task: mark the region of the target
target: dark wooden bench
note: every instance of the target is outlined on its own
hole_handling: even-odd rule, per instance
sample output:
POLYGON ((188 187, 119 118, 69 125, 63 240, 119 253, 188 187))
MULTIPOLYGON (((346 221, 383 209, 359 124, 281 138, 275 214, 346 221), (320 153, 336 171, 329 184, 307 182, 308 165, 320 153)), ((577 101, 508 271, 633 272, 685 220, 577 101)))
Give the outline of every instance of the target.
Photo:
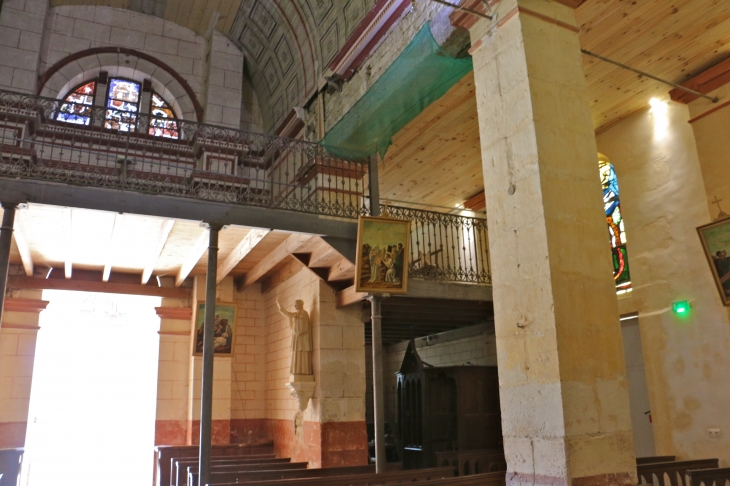
MULTIPOLYGON (((233 476, 234 477, 244 476, 250 473, 262 471, 269 472, 280 472, 294 470, 306 470, 309 462, 289 462, 287 463, 264 464, 230 465, 211 464, 210 472, 211 482, 214 477, 221 475, 233 476)), ((187 485, 197 486, 197 482, 199 469, 197 465, 186 469, 187 485), (192 484, 191 479, 194 481, 192 484)))
POLYGON ((656 463, 672 462, 676 460, 676 456, 648 456, 646 457, 637 457, 636 462, 637 466, 640 465, 656 463))
POLYGON ((654 484, 654 479, 656 476, 659 486, 683 486, 684 478, 689 470, 718 468, 720 462, 716 459, 707 459, 644 464, 637 466, 637 472, 640 483, 654 484), (667 485, 666 479, 669 480, 667 485))
POLYGON ((24 452, 24 448, 10 448, 6 449, 0 449, 0 485, 16 486, 21 469, 24 452))
MULTIPOLYGON (((416 482, 425 482, 430 480, 443 479, 454 477, 454 467, 443 467, 418 470, 398 471, 388 471, 379 474, 371 473, 365 474, 345 475, 333 477, 320 477, 258 481, 246 482, 245 484, 252 486, 340 486, 346 485, 353 486, 367 486, 377 484, 398 484, 416 482)), ((229 486, 242 483, 226 483, 224 484, 216 484, 216 486, 229 486)))
POLYGON ((725 486, 728 481, 730 481, 730 468, 712 468, 708 469, 697 469, 688 471, 686 475, 686 486, 700 486, 704 483, 704 486, 725 486))
POLYGON ((485 450, 451 451, 440 451, 435 453, 436 457, 436 465, 440 467, 451 466, 455 468, 456 476, 461 476, 491 472, 506 471, 507 467, 503 451, 485 450))
MULTIPOLYGON (((491 473, 475 474, 473 475, 442 479, 431 480, 423 482, 423 486, 505 486, 506 482, 506 472, 493 472, 491 473)), ((373 483, 377 485, 382 483, 373 483)))
MULTIPOLYGON (((159 445, 154 447, 155 455, 154 482, 155 486, 168 486, 174 471, 174 463, 172 459, 199 457, 199 447, 196 445, 159 445)), ((231 456, 235 456, 246 455, 250 457, 260 456, 269 457, 274 457, 273 444, 273 440, 259 444, 245 445, 241 444, 213 445, 211 449, 212 457, 231 456)))
MULTIPOLYGON (((228 457, 219 457, 211 459, 211 465, 219 465, 223 464, 232 465, 263 464, 278 464, 291 462, 290 458, 261 457, 241 456, 230 456, 228 457)), ((177 486, 186 484, 187 478, 187 472, 189 467, 196 468, 199 464, 198 458, 187 458, 177 459, 173 458, 173 472, 171 476, 171 482, 170 486, 177 486)))
MULTIPOLYGON (((256 471, 237 473, 223 472, 211 472, 209 484, 216 485, 223 483, 247 483, 259 481, 306 478, 345 476, 359 474, 370 474, 375 473, 375 465, 365 465, 363 466, 353 466, 312 469, 283 470, 256 471)), ((196 471, 191 471, 188 475, 188 485, 192 485, 197 486, 198 475, 196 471)))

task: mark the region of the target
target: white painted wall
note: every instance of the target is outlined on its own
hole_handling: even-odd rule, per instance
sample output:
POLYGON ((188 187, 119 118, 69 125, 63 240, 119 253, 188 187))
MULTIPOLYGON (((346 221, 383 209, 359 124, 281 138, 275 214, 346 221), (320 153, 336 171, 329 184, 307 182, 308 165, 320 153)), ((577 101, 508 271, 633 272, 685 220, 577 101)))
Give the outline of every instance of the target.
POLYGON ((675 454, 681 459, 719 457, 724 466, 730 465, 730 417, 727 411, 730 393, 726 378, 730 375, 730 326, 727 313, 721 302, 695 229, 711 220, 698 156, 686 106, 670 102, 664 110, 644 110, 597 136, 598 150, 610 158, 618 175, 628 240, 627 247, 634 291, 627 296, 618 298, 621 313, 638 312, 654 426, 657 454, 675 454), (671 312, 671 303, 688 299, 693 309, 687 319, 679 319, 671 312), (709 439, 707 427, 720 427, 725 432, 722 439, 709 439))

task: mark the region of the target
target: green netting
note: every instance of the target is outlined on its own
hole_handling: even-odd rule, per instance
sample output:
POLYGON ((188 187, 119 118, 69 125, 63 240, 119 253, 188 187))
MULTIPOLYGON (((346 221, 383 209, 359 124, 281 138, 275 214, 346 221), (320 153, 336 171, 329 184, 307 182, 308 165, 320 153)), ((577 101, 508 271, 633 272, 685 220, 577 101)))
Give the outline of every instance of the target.
POLYGON ((442 50, 434 39, 428 22, 394 62, 367 92, 325 136, 319 143, 333 155, 349 159, 363 158, 378 153, 382 158, 392 142, 392 136, 414 118, 430 104, 442 96, 457 82, 472 69, 472 61, 470 57, 457 59, 442 50))

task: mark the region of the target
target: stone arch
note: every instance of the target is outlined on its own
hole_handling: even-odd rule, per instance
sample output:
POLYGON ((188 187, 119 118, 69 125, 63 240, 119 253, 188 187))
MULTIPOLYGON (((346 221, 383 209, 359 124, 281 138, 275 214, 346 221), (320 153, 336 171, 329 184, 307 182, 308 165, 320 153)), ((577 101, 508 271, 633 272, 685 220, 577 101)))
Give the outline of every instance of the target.
POLYGON ((124 77, 141 82, 146 78, 151 79, 153 89, 159 93, 172 104, 174 110, 184 119, 199 121, 203 121, 203 108, 193 90, 184 78, 171 67, 153 56, 133 49, 112 46, 87 49, 67 56, 57 62, 44 73, 38 84, 38 94, 54 98, 65 95, 68 90, 88 80, 95 78, 100 71, 107 71, 110 77, 124 77))

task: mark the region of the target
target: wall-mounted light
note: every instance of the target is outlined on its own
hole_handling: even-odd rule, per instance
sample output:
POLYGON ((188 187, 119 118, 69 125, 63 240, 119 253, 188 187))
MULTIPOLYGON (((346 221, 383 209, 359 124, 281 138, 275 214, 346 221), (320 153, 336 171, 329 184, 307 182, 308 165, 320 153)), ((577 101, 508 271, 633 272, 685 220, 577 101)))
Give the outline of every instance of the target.
POLYGON ((672 303, 672 310, 677 316, 682 317, 686 317, 690 313, 691 307, 689 301, 680 301, 672 303))

